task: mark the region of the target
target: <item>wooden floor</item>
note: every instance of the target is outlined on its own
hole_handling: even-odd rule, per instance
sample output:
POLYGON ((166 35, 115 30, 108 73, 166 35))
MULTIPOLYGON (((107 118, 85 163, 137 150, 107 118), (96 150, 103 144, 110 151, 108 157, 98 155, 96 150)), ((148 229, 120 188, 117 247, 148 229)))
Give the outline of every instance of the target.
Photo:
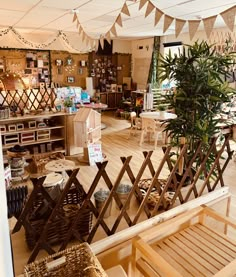
MULTIPOLYGON (((107 125, 106 129, 102 130, 102 150, 108 161, 107 170, 112 181, 114 182, 122 165, 120 158, 121 157, 133 156, 130 165, 135 175, 138 171, 143 161, 143 151, 154 150, 152 158, 152 162, 157 165, 162 158, 163 154, 161 148, 161 142, 160 140, 159 145, 155 151, 154 148, 154 143, 145 142, 142 146, 139 147, 140 131, 137 131, 136 135, 129 136, 130 132, 130 122, 127 120, 114 117, 114 112, 104 112, 102 115, 102 121, 107 125)), ((23 272, 23 268, 26 263, 30 253, 24 241, 24 231, 22 228, 18 233, 12 235, 12 239, 14 262, 16 276, 23 272)), ((236 177, 236 162, 231 160, 224 176, 225 184, 230 187, 230 190, 232 194, 231 208, 230 215, 236 222, 236 187, 235 183, 236 177)), ((89 186, 93 180, 94 177, 97 172, 96 166, 90 166, 80 163, 79 179, 85 188, 89 186)), ((143 178, 150 177, 150 173, 145 171, 143 178)), ((13 220, 10 221, 10 228, 14 224, 13 220)), ((122 180, 124 183, 129 181, 128 176, 127 179, 122 180)), ((78 157, 71 157, 78 162, 78 157)), ((40 253, 41 256, 45 256, 47 253, 40 253)), ((101 182, 100 186, 102 187, 105 185, 101 182)), ((169 173, 166 170, 166 175, 169 173)), ((218 209, 221 209, 220 205, 218 209)), ((222 211, 224 213, 223 208, 222 211)))

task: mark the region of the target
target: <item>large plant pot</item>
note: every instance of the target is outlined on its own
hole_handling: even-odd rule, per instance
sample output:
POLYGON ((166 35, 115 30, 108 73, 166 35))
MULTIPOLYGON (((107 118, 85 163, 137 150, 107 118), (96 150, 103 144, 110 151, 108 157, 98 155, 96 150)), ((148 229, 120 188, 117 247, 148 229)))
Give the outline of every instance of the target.
MULTIPOLYGON (((182 174, 176 173, 175 174, 178 184, 179 183, 181 182, 184 175, 186 171, 185 169, 184 169, 182 174)), ((185 179, 184 184, 183 182, 183 187, 190 185, 193 178, 190 177, 192 176, 188 175, 185 179)), ((194 177, 195 173, 196 175, 196 170, 192 168, 191 169, 193 177, 194 177)))

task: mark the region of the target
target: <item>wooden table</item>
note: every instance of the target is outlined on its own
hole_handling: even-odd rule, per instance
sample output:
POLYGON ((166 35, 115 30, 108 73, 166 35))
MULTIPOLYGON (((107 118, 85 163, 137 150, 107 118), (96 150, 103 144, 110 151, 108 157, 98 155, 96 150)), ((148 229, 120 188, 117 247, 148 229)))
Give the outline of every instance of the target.
POLYGON ((62 190, 65 184, 68 180, 68 174, 67 176, 66 171, 75 169, 75 162, 74 162, 70 160, 61 159, 57 160, 53 160, 49 162, 45 165, 45 169, 52 172, 61 172, 63 179, 63 183, 62 181, 61 185, 62 190))
POLYGON ((75 163, 72 161, 70 160, 61 159, 57 160, 54 160, 49 162, 45 165, 45 169, 49 171, 56 172, 63 172, 67 170, 73 170, 75 167, 75 163))
POLYGON ((164 112, 165 113, 159 112, 143 112, 138 115, 142 118, 148 118, 157 120, 162 121, 166 120, 173 119, 177 118, 177 115, 172 113, 164 112))
POLYGON ((145 276, 165 276, 170 277, 203 276, 235 276, 236 272, 236 241, 230 238, 222 232, 219 232, 216 227, 222 226, 218 223, 232 227, 236 230, 236 224, 228 218, 219 214, 210 208, 206 207, 198 207, 180 215, 139 234, 137 238, 133 240, 132 264, 133 276, 137 276, 136 274, 138 269, 145 276), (213 225, 214 220, 217 224, 213 225))

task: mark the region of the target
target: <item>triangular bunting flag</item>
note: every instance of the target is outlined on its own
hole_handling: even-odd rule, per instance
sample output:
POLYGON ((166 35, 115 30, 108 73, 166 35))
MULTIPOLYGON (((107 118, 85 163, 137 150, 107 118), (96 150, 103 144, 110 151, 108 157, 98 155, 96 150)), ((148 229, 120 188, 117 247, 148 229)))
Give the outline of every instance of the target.
POLYGON ((108 43, 111 44, 111 40, 110 31, 108 31, 105 35, 105 37, 108 43))
POLYGON ((83 30, 82 26, 80 24, 79 28, 78 32, 79 30, 79 36, 83 30))
POLYGON ((94 51, 96 46, 96 41, 98 41, 93 39, 91 43, 91 46, 94 51))
POLYGON ((155 7, 149 0, 146 11, 145 16, 146 17, 152 12, 155 7))
POLYGON ((86 46, 90 45, 89 44, 90 39, 87 35, 86 40, 86 46))
POLYGON ((165 14, 164 20, 164 24, 163 31, 165 33, 171 24, 173 22, 174 18, 165 14))
POLYGON ((233 32, 234 28, 235 19, 236 13, 236 6, 233 7, 219 14, 222 16, 222 17, 225 23, 229 29, 233 32))
POLYGON ((207 37, 208 39, 210 35, 214 26, 214 25, 217 15, 216 15, 214 16, 213 16, 206 18, 203 19, 204 27, 207 37))
POLYGON ((122 13, 128 15, 126 16, 130 16, 130 15, 127 4, 126 5, 126 1, 125 4, 124 4, 122 9, 121 12, 122 13))
POLYGON ((80 24, 78 20, 77 21, 77 25, 76 26, 78 30, 80 24))
POLYGON ((100 45, 103 50, 104 48, 104 38, 102 36, 99 41, 100 41, 100 45))
POLYGON ((82 37, 82 42, 85 40, 86 34, 83 30, 82 37))
POLYGON ((77 19, 77 15, 78 14, 74 13, 73 20, 74 23, 77 19))
POLYGON ((190 20, 188 21, 189 25, 189 31, 190 39, 191 41, 194 36, 198 28, 201 21, 202 20, 190 20))
POLYGON ((95 43, 95 52, 99 51, 98 50, 99 44, 99 40, 96 40, 95 43))
POLYGON ((146 3, 148 0, 140 0, 139 10, 142 9, 142 8, 146 3))
POLYGON ((155 21, 154 25, 155 27, 161 18, 163 14, 164 13, 160 10, 156 8, 155 13, 155 21))
POLYGON ((175 31, 176 39, 182 30, 183 28, 183 26, 184 26, 186 22, 185 20, 177 19, 175 21, 175 31))
POLYGON ((122 24, 122 20, 121 15, 120 13, 117 18, 116 22, 120 27, 124 26, 122 24))
POLYGON ((109 30, 115 35, 113 36, 117 36, 116 27, 115 29, 115 24, 113 24, 112 28, 109 30))

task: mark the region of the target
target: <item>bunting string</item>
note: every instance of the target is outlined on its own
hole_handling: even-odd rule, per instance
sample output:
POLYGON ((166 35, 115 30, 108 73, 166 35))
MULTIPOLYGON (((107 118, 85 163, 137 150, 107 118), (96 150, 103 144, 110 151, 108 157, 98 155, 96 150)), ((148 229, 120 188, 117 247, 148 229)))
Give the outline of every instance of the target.
MULTIPOLYGON (((176 38, 181 33, 186 23, 188 23, 190 39, 192 40, 196 32, 202 20, 207 39, 209 37, 213 29, 216 18, 220 15, 224 21, 226 26, 232 31, 233 31, 236 13, 236 5, 235 5, 228 9, 223 11, 219 14, 214 15, 209 17, 202 18, 201 20, 186 20, 182 18, 172 17, 172 16, 161 11, 158 7, 153 4, 151 0, 140 0, 138 5, 140 10, 146 7, 146 10, 144 14, 145 18, 153 12, 155 13, 154 20, 154 26, 156 26, 159 22, 162 17, 164 18, 164 25, 163 32, 165 33, 169 28, 174 21, 175 23, 175 32, 176 38)), ((125 15, 130 16, 129 8, 128 8, 127 2, 131 0, 125 0, 123 5, 120 11, 110 29, 104 34, 100 34, 100 37, 95 39, 101 42, 101 40, 111 36, 116 37, 118 36, 116 28, 116 24, 117 25, 122 28, 123 27, 122 20, 122 14, 125 15)), ((77 14, 73 14, 73 22, 76 22, 77 26, 81 25, 77 14)), ((94 40, 86 34, 82 26, 82 30, 84 36, 89 38, 89 40, 94 40)), ((136 1, 132 1, 132 5, 137 3, 136 1)))
POLYGON ((0 37, 2 37, 9 34, 11 32, 18 41, 24 46, 28 48, 37 49, 47 49, 55 42, 59 39, 60 39, 65 43, 66 47, 76 52, 82 53, 82 51, 73 46, 67 36, 64 32, 59 30, 55 34, 50 37, 50 39, 43 43, 36 43, 31 41, 27 39, 22 35, 16 29, 12 27, 8 27, 8 28, 1 30, 0 31, 0 37))

